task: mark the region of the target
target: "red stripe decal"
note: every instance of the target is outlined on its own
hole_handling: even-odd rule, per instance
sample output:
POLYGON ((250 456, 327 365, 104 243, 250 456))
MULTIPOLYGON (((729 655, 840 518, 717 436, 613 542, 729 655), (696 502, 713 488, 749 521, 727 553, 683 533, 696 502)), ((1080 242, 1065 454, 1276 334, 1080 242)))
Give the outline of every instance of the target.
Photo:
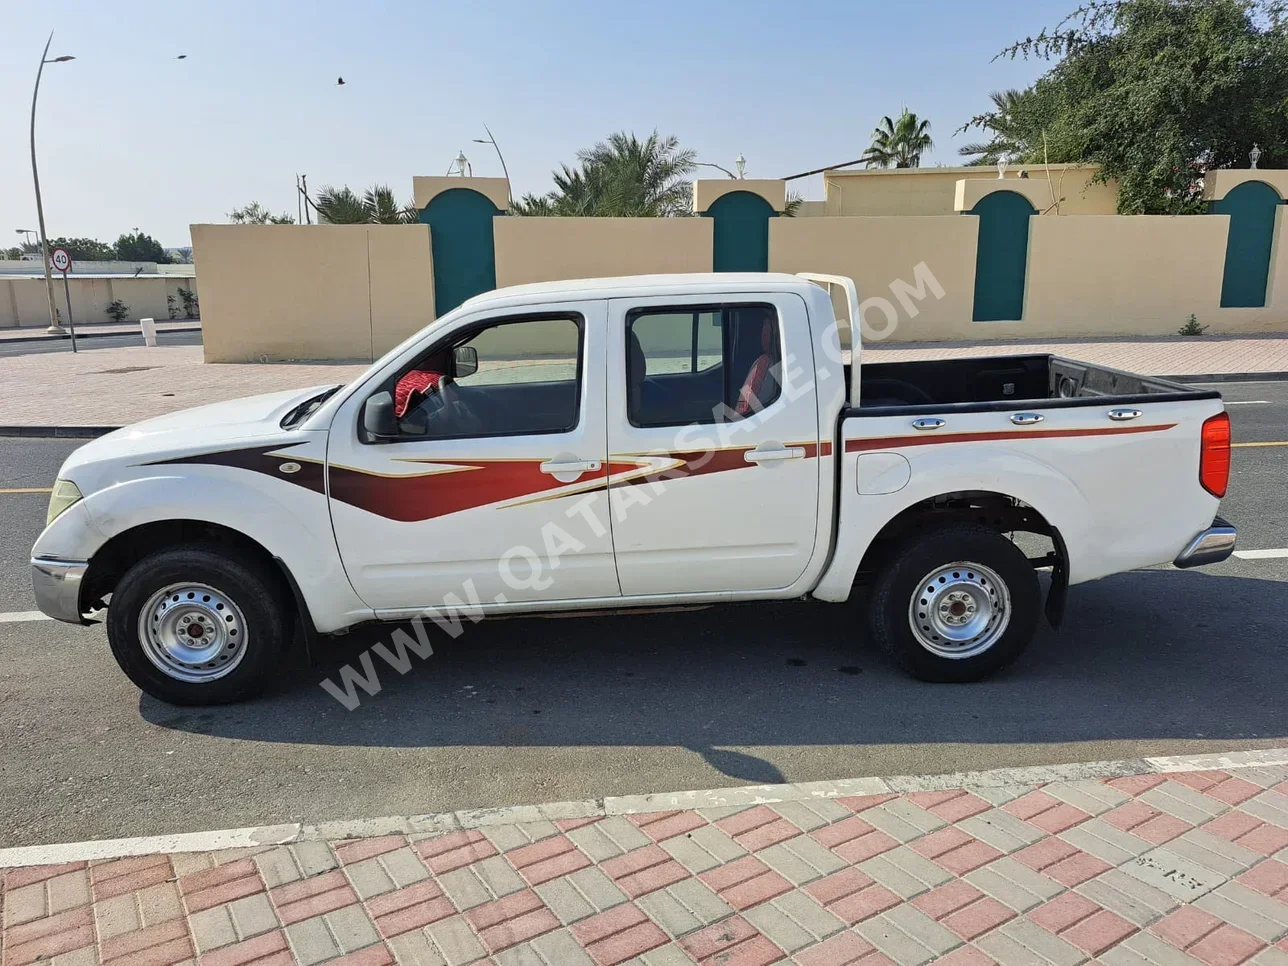
POLYGON ((1154 426, 1113 427, 1076 429, 1003 431, 871 438, 846 440, 845 452, 853 452, 950 443, 1007 440, 1034 438, 1058 438, 1136 434, 1165 431, 1174 428, 1176 423, 1154 426))

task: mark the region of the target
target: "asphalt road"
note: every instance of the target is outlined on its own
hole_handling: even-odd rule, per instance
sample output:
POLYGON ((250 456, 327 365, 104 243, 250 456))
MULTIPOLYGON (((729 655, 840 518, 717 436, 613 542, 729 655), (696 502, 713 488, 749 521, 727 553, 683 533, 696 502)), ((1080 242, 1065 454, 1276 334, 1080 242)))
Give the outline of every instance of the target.
MULTIPOLYGON (((928 772, 1288 745, 1288 558, 1232 561, 1196 572, 1161 568, 1125 574, 1075 588, 1063 630, 1044 629, 1022 660, 994 681, 968 686, 931 686, 902 677, 868 646, 854 605, 774 604, 642 616, 504 620, 472 626, 457 641, 437 635, 434 656, 402 677, 387 672, 383 692, 349 713, 319 687, 319 680, 389 633, 389 628, 339 638, 314 668, 297 659, 274 694, 252 703, 216 709, 177 709, 140 696, 113 664, 101 627, 76 628, 48 621, 0 623, 0 846, 301 821, 321 821, 738 784, 928 772)), ((1244 550, 1288 547, 1288 446, 1239 447, 1223 513, 1239 525, 1244 550)), ((0 492, 0 613, 31 610, 26 556, 43 522, 47 493, 0 492)), ((1288 441, 1288 382, 1226 385, 1238 443, 1288 441)), ((74 442, 0 439, 0 489, 47 487, 74 442)))
MULTIPOLYGON (((52 352, 71 352, 70 339, 12 340, 0 340, 0 357, 52 352)), ((144 340, 141 333, 124 335, 94 335, 77 337, 77 350, 83 352, 99 349, 144 346, 144 340)), ((188 331, 160 331, 157 335, 159 345, 202 345, 202 334, 200 330, 188 331)))

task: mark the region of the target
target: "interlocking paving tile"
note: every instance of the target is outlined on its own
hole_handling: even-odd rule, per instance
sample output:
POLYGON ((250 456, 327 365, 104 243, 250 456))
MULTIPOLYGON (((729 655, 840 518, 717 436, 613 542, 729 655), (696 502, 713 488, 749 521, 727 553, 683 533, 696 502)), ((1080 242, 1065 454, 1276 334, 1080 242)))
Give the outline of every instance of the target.
POLYGON ((776 803, 770 807, 784 818, 806 832, 843 819, 854 813, 833 799, 807 799, 776 803))
POLYGON ((283 924, 288 925, 330 912, 357 902, 358 898, 350 886, 341 869, 336 869, 321 875, 280 886, 269 893, 277 913, 283 924))
POLYGON ((570 875, 549 881, 536 887, 538 895, 563 923, 570 924, 628 901, 626 895, 597 867, 582 869, 570 875))
POLYGON ((1019 912, 1024 912, 1063 891, 1062 886, 1008 856, 963 877, 967 882, 1019 912))
POLYGON ((947 823, 938 816, 902 798, 897 798, 862 812, 863 819, 875 828, 901 843, 905 843, 943 827, 947 823))
POLYGON ((90 874, 93 896, 96 901, 139 890, 173 878, 172 866, 169 857, 162 855, 153 855, 95 862, 90 864, 90 874))
POLYGON ((604 966, 621 963, 668 943, 668 936, 638 908, 631 904, 624 904, 573 925, 568 929, 595 962, 604 966))
POLYGON ((474 908, 464 913, 465 918, 473 927, 489 952, 495 953, 560 927, 561 923, 533 890, 528 889, 474 908))
POLYGON ((1157 848, 1120 867, 1122 872, 1166 893, 1183 902, 1193 902, 1200 896, 1222 884, 1227 877, 1181 856, 1167 848, 1157 848))
POLYGON ((1200 829, 1195 829, 1169 842, 1167 848, 1172 852, 1228 877, 1241 873, 1261 859, 1261 855, 1238 844, 1225 841, 1200 829))
POLYGON ((1267 896, 1279 896, 1283 901, 1288 902, 1288 864, 1275 859, 1267 859, 1237 877, 1237 881, 1267 896))
POLYGON ((189 927, 199 953, 249 939, 264 933, 278 929, 279 922, 266 895, 262 893, 196 913, 189 918, 189 927))
POLYGON ((496 955, 493 960, 499 966, 591 966, 594 962, 572 935, 564 928, 541 935, 530 941, 508 949, 496 955))
POLYGON ((590 860, 579 850, 571 840, 560 833, 505 853, 505 859, 516 869, 529 884, 534 886, 591 865, 590 860))
POLYGON ((1173 782, 1168 782, 1139 795, 1140 799, 1168 814, 1196 826, 1205 822, 1227 810, 1228 806, 1223 803, 1207 797, 1187 786, 1173 782))
POLYGON ((1160 918, 1176 907, 1177 901, 1174 897, 1136 878, 1127 875, 1117 868, 1077 887, 1076 891, 1139 927, 1143 927, 1160 918))
POLYGON ((586 854, 595 862, 601 862, 651 844, 652 840, 622 816, 611 816, 598 822, 567 832, 567 836, 586 854))
POLYGON ((484 956, 486 952, 475 935, 460 916, 454 916, 434 923, 416 931, 408 932, 389 940, 388 945, 400 966, 462 966, 467 963, 472 963, 484 956))
POLYGON ((1197 907, 1255 936, 1267 943, 1273 943, 1288 934, 1288 905, 1267 897, 1237 882, 1227 882, 1194 902, 1197 907))
POLYGON ((511 825, 493 825, 481 830, 498 851, 505 852, 533 843, 557 834, 561 831, 555 823, 545 820, 511 825))
POLYGON ((405 846, 395 850, 387 851, 365 859, 345 864, 345 872, 358 897, 363 900, 413 884, 429 877, 429 871, 411 848, 405 846))
POLYGON ((416 851, 435 875, 441 875, 496 855, 497 851, 481 832, 474 830, 462 830, 418 840, 414 845, 416 851))
POLYGON ((1085 780, 1069 782, 1055 782, 1043 787, 1043 791, 1055 798, 1072 805, 1093 816, 1100 815, 1131 800, 1129 796, 1122 792, 1097 780, 1085 780))
POLYGON ((255 856, 254 860, 266 885, 269 889, 335 869, 338 863, 326 842, 303 842, 287 846, 281 846, 255 856))
POLYGON ((1151 849, 1152 845, 1148 842, 1105 822, 1092 818, 1059 834, 1060 839, 1114 866, 1119 865, 1151 849))
POLYGON ((799 951, 794 958, 797 966, 853 966, 860 963, 864 957, 873 952, 875 948, 856 932, 846 931, 835 935, 818 944, 799 951))
POLYGON ((844 929, 847 924, 804 893, 792 892, 748 910, 743 914, 745 919, 786 952, 793 953, 844 929))
POLYGON ((749 855, 697 877, 714 890, 726 902, 735 909, 741 911, 791 890, 793 885, 754 856, 749 855))
POLYGON ((351 905, 321 915, 293 923, 286 928, 286 934, 296 961, 307 966, 359 950, 380 941, 375 927, 360 906, 351 905))
POLYGON ((1045 838, 1044 832, 1000 809, 994 808, 956 823, 958 828, 1004 853, 1008 854, 1045 838))
POLYGON ((405 836, 397 834, 343 841, 334 844, 334 852, 340 863, 347 866, 407 846, 408 842, 405 836))
POLYGON ((975 945, 1002 964, 1054 964, 1058 966, 1076 966, 1084 961, 1086 957, 1082 951, 1026 919, 1021 917, 1005 924, 976 941, 975 945))
POLYGON ((680 945, 694 961, 700 964, 744 963, 753 966, 777 962, 782 958, 782 951, 740 915, 705 928, 681 940, 680 945))
POLYGON ((708 824, 698 813, 690 811, 670 811, 627 816, 628 820, 655 842, 662 842, 708 824))
POLYGON ((527 884, 502 856, 494 856, 479 862, 437 876, 437 882, 461 911, 522 890, 527 884))
POLYGON ((900 905, 862 923, 855 928, 861 935, 895 962, 915 966, 933 961, 961 944, 959 937, 910 905, 900 905))
POLYGON ((933 862, 919 855, 906 846, 901 847, 861 863, 858 868, 879 883, 906 900, 927 891, 952 879, 951 875, 933 862))
POLYGON ((636 900, 638 907, 673 938, 677 938, 731 915, 734 911, 716 893, 703 883, 694 879, 688 879, 661 890, 655 891, 636 900))
POLYGON ((757 853, 759 858, 795 885, 803 884, 846 867, 847 863, 815 840, 807 836, 800 836, 767 848, 757 853))
POLYGON ((1100 956, 1100 961, 1108 966, 1195 966, 1199 962, 1175 947, 1147 932, 1138 932, 1100 956))

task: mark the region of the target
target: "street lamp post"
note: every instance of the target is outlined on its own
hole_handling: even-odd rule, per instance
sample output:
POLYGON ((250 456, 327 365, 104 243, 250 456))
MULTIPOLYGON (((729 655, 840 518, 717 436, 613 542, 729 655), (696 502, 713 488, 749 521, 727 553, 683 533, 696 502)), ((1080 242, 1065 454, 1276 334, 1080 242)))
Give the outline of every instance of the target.
POLYGON ((472 139, 474 143, 486 144, 490 144, 494 147, 503 170, 507 183, 507 192, 510 204, 513 205, 513 199, 508 170, 499 146, 495 140, 494 136, 486 124, 483 124, 484 128, 488 135, 488 139, 472 139))
POLYGON ((75 59, 68 54, 48 60, 47 56, 54 32, 52 30, 41 56, 33 93, 30 126, 30 139, 32 167, 42 259, 47 292, 50 324, 47 331, 52 334, 63 334, 64 330, 58 321, 49 257, 49 249, 45 224, 38 172, 35 141, 35 124, 37 100, 43 68, 47 63, 62 63, 75 59))
POLYGON ((35 230, 27 229, 16 229, 16 233, 25 236, 24 240, 24 244, 31 244, 31 236, 39 234, 35 230))

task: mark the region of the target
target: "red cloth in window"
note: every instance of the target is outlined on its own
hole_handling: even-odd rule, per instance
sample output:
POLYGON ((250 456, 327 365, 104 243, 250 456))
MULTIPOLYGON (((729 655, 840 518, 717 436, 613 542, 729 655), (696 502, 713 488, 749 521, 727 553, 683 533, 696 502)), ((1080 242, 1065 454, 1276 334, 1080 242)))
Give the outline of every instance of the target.
POLYGON ((762 324, 761 338, 763 354, 757 359, 749 371, 741 390, 735 408, 736 414, 745 416, 752 412, 753 406, 757 410, 763 408, 760 397, 766 378, 774 362, 773 356, 775 331, 773 323, 767 319, 762 324))
POLYGON ((400 378, 395 389, 395 416, 401 420, 411 407, 438 389, 444 377, 443 373, 421 370, 411 370, 400 378))

